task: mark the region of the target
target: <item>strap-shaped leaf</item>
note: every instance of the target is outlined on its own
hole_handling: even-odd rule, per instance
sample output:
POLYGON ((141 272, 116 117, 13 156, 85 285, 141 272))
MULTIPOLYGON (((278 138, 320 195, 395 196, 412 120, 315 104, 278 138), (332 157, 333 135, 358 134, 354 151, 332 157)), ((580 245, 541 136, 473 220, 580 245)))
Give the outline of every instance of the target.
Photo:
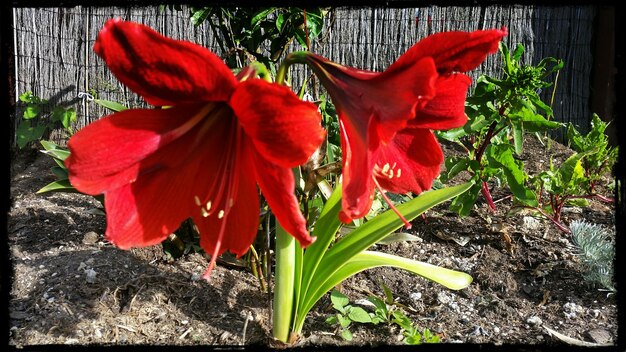
MULTIPOLYGON (((315 303, 327 290, 321 291, 321 287, 328 278, 333 276, 335 272, 354 257, 399 228, 403 226, 403 222, 393 211, 389 210, 372 219, 345 236, 325 253, 318 253, 324 257, 319 261, 317 269, 307 285, 304 281, 303 288, 309 288, 301 292, 302 299, 298 311, 298 319, 302 319, 315 303)), ((426 192, 396 208, 409 222, 425 211, 464 192, 471 187, 472 183, 466 183, 460 185, 426 192)), ((307 257, 305 253, 305 266, 307 257)))

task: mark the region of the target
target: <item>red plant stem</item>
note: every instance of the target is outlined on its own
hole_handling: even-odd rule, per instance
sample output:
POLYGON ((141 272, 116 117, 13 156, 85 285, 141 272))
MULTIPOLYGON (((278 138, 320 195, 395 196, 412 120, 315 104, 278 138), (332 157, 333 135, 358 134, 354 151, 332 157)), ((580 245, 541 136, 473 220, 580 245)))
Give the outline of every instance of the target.
POLYGON ((480 162, 488 144, 490 143, 490 141, 494 134, 495 128, 497 124, 498 123, 494 121, 490 126, 484 139, 479 147, 478 151, 477 151, 474 159, 480 163, 480 162))
POLYGON ((488 186, 486 181, 482 181, 482 184, 481 191, 487 202, 489 206, 492 211, 496 211, 496 207, 494 202, 489 191, 488 186))

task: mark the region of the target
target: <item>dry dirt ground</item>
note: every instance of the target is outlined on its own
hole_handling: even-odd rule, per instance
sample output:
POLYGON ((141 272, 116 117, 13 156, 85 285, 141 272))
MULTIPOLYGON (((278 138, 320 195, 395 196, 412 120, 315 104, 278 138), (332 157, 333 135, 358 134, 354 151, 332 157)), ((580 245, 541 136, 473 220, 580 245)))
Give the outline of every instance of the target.
MULTIPOLYGON (((140 345, 179 345, 282 347, 271 340, 270 295, 262 292, 256 278, 244 269, 223 265, 216 267, 210 283, 199 278, 209 263, 207 257, 196 252, 174 260, 168 259, 161 246, 125 251, 115 248, 104 239, 105 217, 96 211, 100 204, 93 198, 79 194, 61 193, 35 194, 37 190, 55 179, 49 170, 54 163, 49 157, 32 150, 18 154, 12 161, 8 237, 12 272, 9 307, 9 347, 29 349, 54 344, 105 346, 140 345)), ((547 331, 546 327, 577 340, 610 345, 617 341, 617 305, 615 295, 588 286, 581 276, 580 262, 569 236, 560 232, 547 221, 521 215, 507 216, 511 201, 503 198, 494 214, 480 200, 469 218, 460 218, 448 209, 448 203, 435 208, 413 221, 411 232, 419 237, 419 241, 380 245, 376 249, 466 272, 475 279, 469 288, 456 292, 402 271, 389 268, 373 269, 359 274, 343 283, 341 289, 354 302, 371 293, 382 297, 381 281, 389 287, 397 301, 407 307, 406 314, 419 326, 438 334, 443 344, 523 345, 557 347, 565 344, 547 331)), ((312 311, 296 347, 372 346, 401 345, 401 331, 395 326, 363 324, 352 325, 353 342, 343 341, 325 321, 333 311, 326 296, 312 311)), ((592 201, 589 207, 566 209, 563 215, 566 224, 575 219, 582 219, 614 229, 615 205, 592 201)), ((540 144, 532 140, 526 143, 523 158, 530 169, 546 169, 551 156, 558 161, 572 153, 564 146, 554 143, 548 154, 540 144)), ((507 194, 494 190, 494 199, 502 198, 507 194)))

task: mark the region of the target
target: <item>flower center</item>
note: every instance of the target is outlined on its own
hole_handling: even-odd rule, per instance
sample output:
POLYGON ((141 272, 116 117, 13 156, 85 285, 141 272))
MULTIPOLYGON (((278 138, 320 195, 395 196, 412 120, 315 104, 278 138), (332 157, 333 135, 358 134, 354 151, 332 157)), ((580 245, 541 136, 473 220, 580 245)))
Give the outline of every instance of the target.
POLYGON ((229 106, 224 104, 212 109, 201 127, 203 131, 199 134, 199 138, 207 138, 211 144, 211 149, 206 152, 212 152, 209 168, 214 175, 207 193, 203 196, 195 195, 193 201, 199 209, 201 216, 205 218, 215 216, 214 221, 219 221, 219 228, 210 263, 202 277, 208 280, 213 269, 220 251, 225 233, 227 218, 237 198, 237 191, 239 187, 239 164, 238 160, 243 148, 243 131, 229 106))

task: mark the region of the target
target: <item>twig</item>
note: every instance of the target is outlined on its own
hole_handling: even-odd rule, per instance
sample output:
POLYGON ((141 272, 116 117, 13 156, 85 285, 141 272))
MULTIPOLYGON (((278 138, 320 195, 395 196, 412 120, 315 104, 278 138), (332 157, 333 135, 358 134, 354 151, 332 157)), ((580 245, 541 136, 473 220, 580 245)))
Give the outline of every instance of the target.
POLYGON ((191 332, 193 328, 191 327, 189 328, 180 336, 179 337, 180 340, 182 340, 191 332))
POLYGON ((543 327, 552 335, 562 341, 571 345, 587 347, 613 346, 612 344, 608 344, 594 343, 584 341, 575 339, 562 334, 557 332, 557 331, 551 329, 544 325, 543 327))

